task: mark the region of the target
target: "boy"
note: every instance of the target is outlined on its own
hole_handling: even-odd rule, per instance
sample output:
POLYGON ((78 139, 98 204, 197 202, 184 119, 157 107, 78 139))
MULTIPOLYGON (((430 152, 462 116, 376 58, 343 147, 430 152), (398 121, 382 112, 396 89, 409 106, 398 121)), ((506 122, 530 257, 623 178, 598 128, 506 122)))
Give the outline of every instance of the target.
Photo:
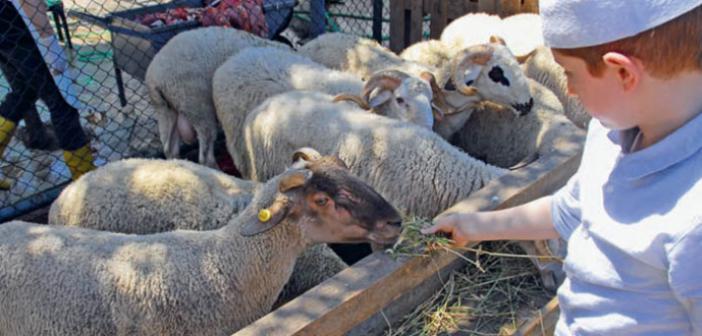
POLYGON ((555 59, 565 69, 570 93, 579 97, 594 120, 590 123, 581 166, 565 187, 555 194, 515 208, 483 213, 444 213, 435 218, 435 225, 423 232, 428 234, 440 231, 451 234, 457 245, 465 245, 469 241, 550 239, 560 237, 568 241, 568 252, 564 264, 566 279, 558 291, 561 312, 556 335, 702 335, 702 260, 702 165, 702 0, 642 0, 638 1, 602 0, 541 0, 540 4, 545 42, 553 49, 555 59))

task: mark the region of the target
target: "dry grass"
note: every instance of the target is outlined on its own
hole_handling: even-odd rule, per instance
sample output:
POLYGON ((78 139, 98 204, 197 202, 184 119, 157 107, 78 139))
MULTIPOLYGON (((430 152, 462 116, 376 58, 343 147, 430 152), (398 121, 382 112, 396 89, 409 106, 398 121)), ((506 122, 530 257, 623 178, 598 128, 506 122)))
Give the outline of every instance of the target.
POLYGON ((393 256, 426 256, 437 250, 444 250, 459 255, 467 262, 466 266, 451 273, 442 288, 393 327, 386 331, 385 336, 415 335, 503 335, 516 328, 517 323, 534 314, 555 295, 542 287, 539 272, 517 245, 509 242, 496 242, 484 243, 473 249, 459 249, 451 247, 450 239, 439 236, 428 236, 421 234, 420 229, 429 225, 431 221, 414 218, 410 218, 404 222, 405 229, 398 244, 388 251, 393 256), (465 251, 472 252, 464 256, 465 251))

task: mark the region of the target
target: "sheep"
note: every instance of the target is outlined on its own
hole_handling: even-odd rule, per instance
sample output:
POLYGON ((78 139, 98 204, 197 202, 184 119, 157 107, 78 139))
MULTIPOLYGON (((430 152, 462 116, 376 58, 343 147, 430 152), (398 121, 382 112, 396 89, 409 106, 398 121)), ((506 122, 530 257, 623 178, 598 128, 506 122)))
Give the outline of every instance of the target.
POLYGON ((387 244, 396 239, 400 229, 398 212, 373 189, 354 176, 337 160, 301 161, 257 189, 252 201, 239 215, 222 228, 210 231, 191 231, 183 230, 147 235, 133 235, 62 226, 48 226, 16 221, 0 225, 0 306, 0 335, 93 335, 116 334, 163 335, 229 335, 268 312, 292 270, 296 257, 309 245, 328 242, 371 241, 387 244))
POLYGON ((526 77, 534 79, 553 91, 557 96, 563 105, 566 116, 577 126, 584 129, 591 118, 587 113, 578 99, 567 94, 567 83, 561 67, 555 62, 549 49, 545 47, 542 34, 542 22, 539 14, 518 14, 500 20, 497 16, 485 14, 468 14, 454 21, 445 28, 441 36, 441 42, 454 48, 464 47, 487 42, 492 34, 504 38, 505 43, 516 56, 523 69, 526 77))
POLYGON ((440 37, 441 42, 451 49, 458 50, 471 46, 488 42, 492 36, 500 36, 505 40, 506 45, 515 56, 519 57, 528 55, 535 48, 544 44, 541 28, 541 19, 538 14, 526 13, 518 14, 502 19, 498 16, 484 13, 470 13, 456 19, 446 26, 440 37))
POLYGON ((418 43, 404 51, 401 56, 408 59, 440 68, 436 77, 439 86, 443 88, 443 96, 450 111, 443 119, 435 123, 434 130, 447 140, 464 125, 477 103, 487 100, 500 104, 511 106, 515 115, 520 116, 526 115, 531 111, 533 104, 533 98, 530 93, 528 83, 516 59, 505 45, 504 40, 493 35, 488 43, 477 44, 460 50, 451 48, 439 40, 431 40, 418 43))
MULTIPOLYGON (((109 163, 85 175, 78 180, 68 185, 51 205, 47 224, 88 228, 97 230, 135 234, 147 234, 177 230, 214 230, 225 225, 248 205, 260 183, 231 177, 218 171, 183 160, 129 159, 109 163)), ((316 245, 303 253, 297 261, 291 278, 283 290, 276 305, 286 302, 341 271, 348 266, 326 245, 316 245)), ((308 153, 315 161, 321 158, 308 153)))
POLYGON ((504 168, 510 168, 523 162, 532 160, 554 148, 554 140, 555 130, 570 129, 567 133, 579 140, 584 134, 563 115, 563 107, 558 98, 550 90, 534 80, 529 79, 531 93, 535 100, 534 112, 526 116, 517 117, 503 106, 492 104, 481 104, 461 130, 456 133, 451 142, 471 155, 493 165, 504 168))
POLYGON ((351 170, 363 180, 373 186, 404 214, 425 217, 432 217, 479 189, 491 180, 504 174, 505 170, 488 165, 473 158, 448 143, 435 133, 412 124, 363 112, 360 108, 347 104, 333 103, 332 96, 317 92, 305 91, 291 91, 268 99, 248 115, 244 128, 246 150, 249 163, 245 165, 241 174, 255 180, 264 180, 282 170, 286 163, 279 158, 292 147, 316 147, 321 153, 338 156, 348 163, 351 170))
POLYGON ((578 127, 585 130, 591 118, 587 112, 581 102, 576 96, 572 96, 568 94, 567 79, 561 66, 555 62, 553 55, 549 48, 542 46, 535 49, 529 56, 526 61, 522 66, 526 76, 537 81, 553 91, 563 105, 565 116, 578 127))
POLYGON ((418 79, 396 70, 379 71, 369 78, 364 85, 359 77, 345 72, 331 70, 301 55, 271 48, 249 48, 226 61, 215 73, 213 80, 213 98, 217 116, 223 126, 228 150, 238 170, 244 165, 242 129, 246 114, 267 98, 276 94, 297 89, 306 89, 337 95, 337 100, 350 99, 374 113, 415 123, 431 129, 433 124, 432 108, 431 104, 432 92, 423 79, 418 79), (274 58, 277 62, 265 62, 266 58, 274 58))
POLYGON ((181 141, 190 144, 197 138, 199 145, 199 162, 215 169, 214 144, 218 130, 218 124, 213 106, 211 89, 212 77, 216 69, 230 56, 245 48, 255 46, 267 46, 285 49, 290 49, 286 45, 261 38, 241 30, 221 27, 208 27, 188 31, 178 34, 166 43, 153 58, 146 71, 145 80, 151 102, 158 120, 159 134, 167 158, 178 158, 181 141))
MULTIPOLYGON (((436 78, 428 77, 433 94, 434 105, 446 115, 442 118, 436 118, 434 129, 445 138, 460 128, 469 116, 467 107, 482 99, 494 99, 513 106, 518 114, 528 113, 531 103, 525 78, 507 50, 498 46, 488 45, 460 51, 451 57, 451 61, 439 70, 429 62, 422 64, 413 60, 405 60, 373 40, 339 33, 329 33, 316 38, 300 48, 299 52, 326 66, 366 77, 378 70, 386 68, 400 69, 415 75, 421 72, 434 74, 436 78), (478 84, 482 84, 481 90, 477 90, 478 84), (491 78, 491 84, 484 78, 491 78)), ((441 59, 445 56, 438 55, 434 59, 441 59)))
POLYGON ((341 33, 326 33, 319 36, 300 47, 298 52, 314 61, 332 69, 344 71, 360 76, 365 80, 378 71, 388 69, 398 69, 414 75, 418 75, 423 72, 432 73, 437 70, 417 63, 405 61, 397 55, 374 40, 358 36, 341 33))
MULTIPOLYGON (((480 161, 445 141, 437 134, 416 126, 398 121, 360 112, 358 108, 348 105, 333 104, 331 96, 316 92, 293 91, 270 98, 250 113, 245 122, 245 142, 250 162, 242 173, 252 179, 265 179, 279 171, 285 166, 285 162, 277 158, 289 148, 304 146, 316 147, 320 152, 340 156, 354 173, 375 188, 403 214, 432 218, 462 199, 466 198, 492 180, 505 174, 507 170, 480 161), (304 127, 305 133, 298 132, 304 127)), ((532 85, 542 88, 533 90, 538 103, 537 112, 533 116, 552 115, 551 127, 538 135, 542 139, 542 155, 551 148, 546 146, 563 140, 555 137, 557 127, 566 127, 569 122, 555 112, 561 105, 548 90, 531 81, 532 85)), ((555 286, 552 273, 546 271, 543 275, 547 285, 555 286)), ((490 134, 492 140, 501 144, 507 139, 511 142, 525 139, 500 138, 490 134)), ((511 112, 505 112, 512 119, 516 118, 511 112)), ((573 132, 573 136, 582 136, 581 132, 573 132)), ((530 242, 525 247, 531 249, 530 242)))

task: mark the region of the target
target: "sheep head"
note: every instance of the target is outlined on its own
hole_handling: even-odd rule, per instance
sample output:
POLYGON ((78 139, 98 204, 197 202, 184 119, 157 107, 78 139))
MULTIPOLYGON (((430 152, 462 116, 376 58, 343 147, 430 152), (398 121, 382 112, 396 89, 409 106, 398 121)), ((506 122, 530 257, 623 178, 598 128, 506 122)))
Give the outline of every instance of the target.
POLYGON ((528 114, 534 106, 527 79, 523 73, 516 58, 504 44, 504 40, 493 36, 490 43, 471 46, 465 49, 453 57, 450 67, 450 77, 443 87, 448 103, 458 112, 480 100, 488 100, 511 107, 516 115, 520 116, 528 114))
POLYGON ((431 74, 424 74, 420 77, 410 75, 400 70, 383 70, 375 73, 366 81, 361 96, 357 96, 346 94, 335 96, 334 101, 346 100, 355 102, 360 107, 374 113, 388 117, 413 123, 431 129, 435 118, 441 118, 442 112, 432 102, 433 97, 432 88, 428 79, 431 74))
POLYGON ((292 155, 295 161, 291 167, 280 175, 267 182, 259 193, 265 195, 273 195, 268 202, 255 198, 250 206, 262 208, 249 210, 249 214, 256 210, 258 220, 249 221, 242 226, 240 232, 244 236, 251 236, 259 234, 281 225, 297 225, 307 241, 315 243, 344 243, 371 242, 381 244, 390 244, 397 238, 400 232, 401 218, 395 209, 379 194, 373 188, 353 175, 339 158, 331 156, 322 156, 311 148, 303 148, 292 155))

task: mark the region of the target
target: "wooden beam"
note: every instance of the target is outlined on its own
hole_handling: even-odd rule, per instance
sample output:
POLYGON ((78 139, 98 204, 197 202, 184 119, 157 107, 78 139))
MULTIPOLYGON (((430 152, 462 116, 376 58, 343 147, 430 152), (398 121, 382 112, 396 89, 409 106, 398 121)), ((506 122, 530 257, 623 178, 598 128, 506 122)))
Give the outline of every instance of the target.
POLYGON ((478 9, 477 7, 478 12, 483 12, 491 14, 496 14, 497 12, 497 8, 496 1, 498 0, 478 0, 478 9))
POLYGON ((520 13, 521 9, 521 0, 493 0, 496 4, 496 10, 498 15, 503 18, 509 16, 520 13))
POLYGON ((390 42, 389 46, 392 51, 398 53, 404 49, 405 43, 405 27, 406 23, 405 18, 405 0, 390 0, 390 42))
POLYGON ((523 0, 521 11, 523 12, 530 13, 539 13, 538 0, 523 0))
POLYGON ((441 34, 443 30, 447 24, 448 20, 448 4, 449 0, 425 0, 428 4, 427 8, 431 16, 430 29, 430 39, 440 39, 441 34))
POLYGON ((409 24, 407 27, 409 34, 403 49, 415 43, 422 41, 423 37, 423 23, 424 11, 423 0, 405 0, 409 2, 408 10, 410 19, 409 24))
MULTIPOLYGON (((368 321, 382 309, 390 309, 389 305, 413 291, 440 272, 446 272, 458 267, 457 257, 450 253, 438 253, 430 257, 417 257, 394 260, 384 253, 375 253, 356 264, 236 333, 235 336, 270 335, 343 335, 368 321)), ((515 206, 552 193, 564 184, 577 169, 580 161, 581 143, 559 142, 551 153, 528 166, 497 179, 465 200, 458 203, 448 210, 477 211, 494 210, 515 206)), ((416 296, 413 302, 404 302, 402 307, 394 307, 397 312, 407 312, 430 295, 432 291, 422 291, 430 294, 416 296)))
POLYGON ((531 336, 552 335, 555 329, 559 317, 560 311, 557 297, 555 297, 547 303, 544 307, 540 309, 535 317, 525 322, 512 334, 509 336, 531 336))

